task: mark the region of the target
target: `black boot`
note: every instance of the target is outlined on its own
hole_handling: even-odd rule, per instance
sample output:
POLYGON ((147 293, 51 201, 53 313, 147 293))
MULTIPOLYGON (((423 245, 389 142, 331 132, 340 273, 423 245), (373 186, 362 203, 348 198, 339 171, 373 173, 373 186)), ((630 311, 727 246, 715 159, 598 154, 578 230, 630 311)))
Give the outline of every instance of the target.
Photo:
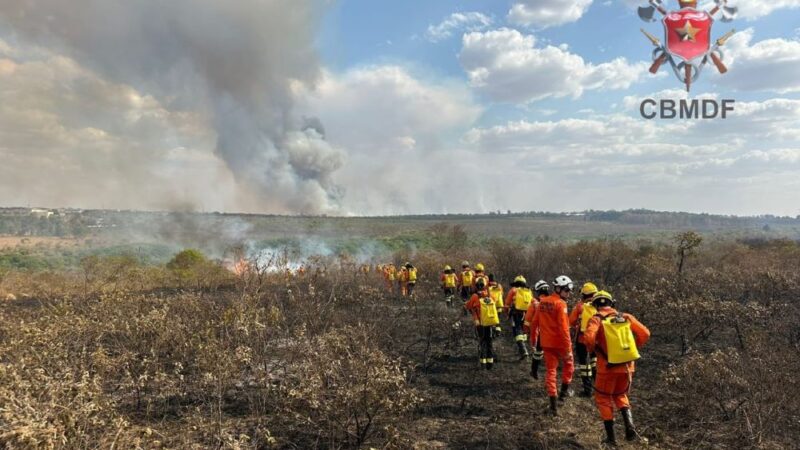
POLYGON ((564 383, 561 385, 561 389, 559 393, 558 400, 562 401, 562 402, 566 400, 566 398, 571 396, 572 392, 569 384, 564 383))
POLYGON ((604 426, 606 434, 606 438, 603 443, 613 446, 617 445, 615 438, 614 429, 614 420, 608 420, 604 422, 604 426))
POLYGON ((538 370, 540 362, 540 360, 533 358, 531 364, 531 373, 530 373, 533 378, 538 380, 538 370))
POLYGON ((591 377, 585 376, 581 377, 582 381, 582 386, 583 388, 581 393, 580 394, 581 397, 591 397, 593 390, 593 385, 591 377))
POLYGON ((527 350, 525 347, 525 343, 522 341, 517 341, 517 345, 518 349, 519 357, 520 360, 527 358, 528 354, 527 350))
POLYGON ((557 398, 555 397, 549 397, 550 403, 550 411, 553 417, 557 417, 558 416, 557 407, 557 398))
POLYGON ((630 408, 624 408, 620 410, 624 422, 625 430, 625 439, 628 441, 634 441, 638 439, 638 434, 635 429, 630 408))

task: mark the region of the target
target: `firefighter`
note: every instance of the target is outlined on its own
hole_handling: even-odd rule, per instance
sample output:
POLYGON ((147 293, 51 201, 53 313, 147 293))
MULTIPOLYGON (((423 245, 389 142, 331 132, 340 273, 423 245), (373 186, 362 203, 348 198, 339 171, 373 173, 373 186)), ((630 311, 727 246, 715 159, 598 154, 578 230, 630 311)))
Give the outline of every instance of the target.
POLYGON ((475 272, 471 269, 468 261, 462 261, 462 269, 459 275, 459 279, 460 293, 462 300, 465 302, 470 299, 471 294, 472 295, 474 286, 475 278, 475 272))
POLYGON ((575 347, 575 354, 578 364, 577 369, 582 381, 582 390, 579 395, 582 397, 591 397, 593 389, 593 381, 595 376, 596 364, 596 358, 594 354, 587 351, 584 338, 584 334, 589 320, 597 311, 592 304, 593 298, 598 291, 597 286, 591 282, 586 282, 581 289, 581 299, 576 306, 571 312, 569 318, 571 327, 576 330, 577 337, 575 347))
POLYGON ((440 279, 441 285, 444 295, 447 307, 450 308, 452 307, 452 302, 456 292, 457 282, 458 284, 457 276, 453 270, 450 265, 445 265, 442 273, 440 279))
POLYGON ((401 264, 399 268, 396 273, 395 280, 397 284, 397 292, 402 296, 406 296, 406 290, 407 270, 404 265, 401 264))
POLYGON ((597 310, 597 314, 590 318, 584 333, 584 339, 588 352, 596 352, 598 361, 595 388, 595 402, 602 418, 606 434, 605 443, 616 445, 613 414, 614 406, 619 410, 624 422, 626 440, 633 441, 639 438, 634 426, 628 396, 635 369, 635 360, 639 358, 638 349, 646 344, 650 336, 650 331, 632 315, 618 312, 615 308, 616 302, 608 292, 600 291, 593 296, 593 305, 597 310))
POLYGON ((512 331, 518 350, 520 360, 524 359, 528 357, 528 352, 526 343, 527 337, 523 332, 524 317, 533 300, 533 293, 527 286, 527 282, 523 275, 518 275, 514 280, 505 301, 504 312, 512 319, 512 331))
POLYGON ((484 281, 484 285, 488 287, 489 283, 489 281, 485 271, 485 267, 482 263, 478 263, 475 267, 475 272, 474 281, 475 285, 480 278, 484 281))
MULTIPOLYGON (((530 334, 530 325, 541 297, 550 294, 550 286, 545 280, 539 280, 534 284, 533 300, 525 315, 523 325, 523 332, 530 334)), ((543 357, 543 353, 541 345, 541 340, 536 340, 536 346, 532 347, 531 371, 531 375, 534 379, 538 379, 538 369, 541 363, 543 357)))
POLYGON ((417 280, 417 270, 410 262, 406 262, 404 266, 405 270, 405 291, 406 292, 403 294, 413 298, 414 290, 417 280))
POLYGON ((531 345, 535 346, 540 340, 543 351, 546 369, 545 384, 550 403, 550 410, 553 416, 557 416, 557 400, 563 402, 570 394, 570 389, 574 368, 568 319, 568 309, 566 301, 569 297, 574 286, 572 280, 568 277, 563 275, 556 278, 553 283, 554 293, 542 297, 532 319, 530 328, 531 338, 531 345), (562 367, 562 380, 561 389, 557 397, 557 371, 560 363, 562 367))
MULTIPOLYGON (((462 300, 465 304, 469 300, 474 290, 475 276, 475 272, 470 267, 469 262, 465 260, 462 263, 462 268, 458 278, 460 294, 462 300)), ((465 310, 464 309, 466 315, 466 308, 465 310)))
MULTIPOLYGON (((487 290, 491 299, 495 301, 496 307, 498 311, 502 310, 504 305, 503 301, 504 288, 500 283, 496 281, 494 274, 489 274, 488 279, 487 290)), ((501 331, 501 326, 498 324, 495 328, 495 336, 499 335, 501 331)))
POLYGON ((465 305, 465 309, 472 313, 474 324, 476 328, 479 341, 479 356, 481 366, 487 370, 491 370, 494 364, 493 337, 494 328, 499 324, 499 315, 495 301, 491 299, 482 279, 476 283, 476 292, 465 305))
POLYGON ((396 278, 398 291, 403 298, 409 294, 407 290, 409 275, 408 269, 405 265, 409 263, 405 263, 401 265, 399 270, 398 270, 396 278))
POLYGON ((383 274, 384 279, 387 289, 390 293, 393 292, 393 285, 397 275, 397 270, 393 263, 388 264, 384 265, 383 274))

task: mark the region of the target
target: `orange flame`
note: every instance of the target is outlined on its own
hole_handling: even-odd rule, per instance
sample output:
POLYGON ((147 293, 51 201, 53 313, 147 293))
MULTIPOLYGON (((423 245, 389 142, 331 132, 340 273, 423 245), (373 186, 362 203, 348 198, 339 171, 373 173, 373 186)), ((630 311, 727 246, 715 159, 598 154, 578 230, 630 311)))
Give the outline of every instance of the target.
POLYGON ((253 271, 252 263, 245 258, 241 258, 233 262, 231 262, 227 265, 229 270, 238 276, 242 276, 247 274, 253 271))

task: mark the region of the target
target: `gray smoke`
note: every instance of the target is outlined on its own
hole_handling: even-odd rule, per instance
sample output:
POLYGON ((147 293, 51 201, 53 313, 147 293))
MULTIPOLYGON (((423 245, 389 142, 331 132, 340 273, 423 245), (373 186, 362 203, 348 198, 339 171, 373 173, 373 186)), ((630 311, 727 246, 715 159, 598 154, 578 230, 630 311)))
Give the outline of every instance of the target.
POLYGON ((323 125, 317 119, 300 117, 295 113, 293 93, 298 86, 314 84, 320 73, 313 42, 315 24, 325 0, 1 0, 0 5, 0 23, 23 38, 66 54, 109 79, 132 85, 139 90, 156 96, 173 110, 208 110, 217 134, 217 152, 235 175, 242 188, 257 192, 262 211, 311 213, 336 212, 340 193, 331 180, 331 174, 343 164, 344 154, 325 142, 323 125))

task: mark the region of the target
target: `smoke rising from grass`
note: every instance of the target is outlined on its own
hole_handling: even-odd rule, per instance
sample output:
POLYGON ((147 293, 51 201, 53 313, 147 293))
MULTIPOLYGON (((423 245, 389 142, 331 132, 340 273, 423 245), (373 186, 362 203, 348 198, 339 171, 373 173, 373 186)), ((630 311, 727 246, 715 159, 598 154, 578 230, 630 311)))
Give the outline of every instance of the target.
POLYGON ((324 6, 324 0, 266 0, 254 2, 243 0, 175 0, 171 1, 147 0, 128 1, 118 0, 4 0, 0 5, 0 24, 27 40, 65 54, 111 80, 131 85, 138 90, 155 96, 171 110, 207 111, 217 136, 216 152, 235 176, 243 191, 254 192, 261 211, 299 213, 324 213, 338 211, 340 193, 330 177, 343 163, 344 153, 325 141, 322 124, 317 119, 301 117, 295 112, 295 91, 315 84, 320 72, 313 42, 315 22, 324 6))

